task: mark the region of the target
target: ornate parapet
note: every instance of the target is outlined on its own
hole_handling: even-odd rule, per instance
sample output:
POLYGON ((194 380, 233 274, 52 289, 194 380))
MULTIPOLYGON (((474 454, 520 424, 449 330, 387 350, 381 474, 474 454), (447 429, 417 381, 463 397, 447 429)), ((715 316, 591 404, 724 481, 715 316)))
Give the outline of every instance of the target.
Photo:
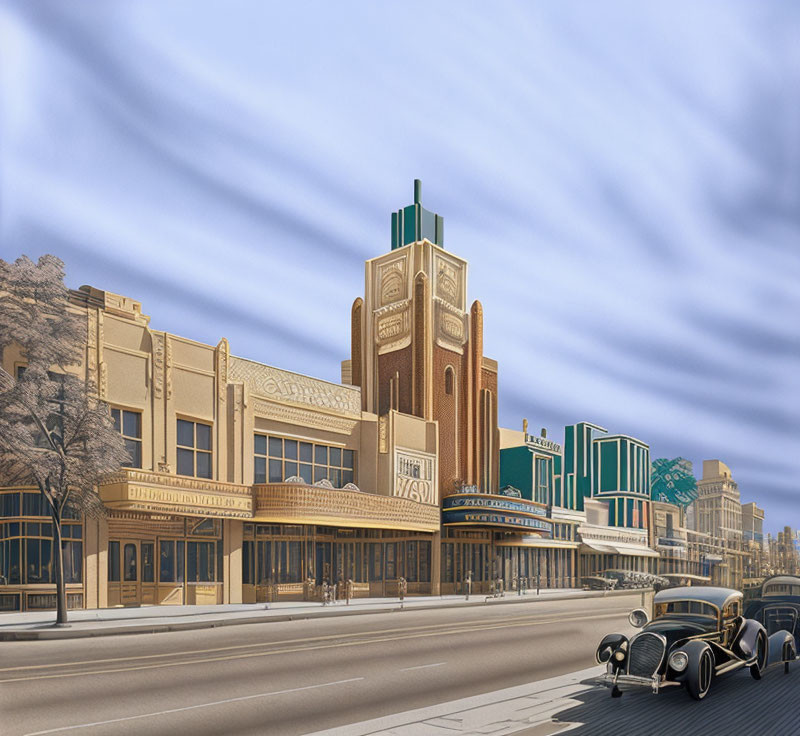
POLYGON ((242 485, 129 468, 125 468, 105 479, 99 486, 99 494, 104 504, 111 509, 182 515, 252 519, 253 501, 251 486, 242 485))
POLYGON ((436 505, 420 503, 409 499, 385 496, 353 490, 323 488, 294 483, 276 483, 254 485, 254 520, 258 522, 296 524, 311 524, 365 528, 379 528, 431 532, 439 531, 439 509, 436 505))
POLYGON ((328 411, 360 418, 361 412, 361 395, 360 388, 332 383, 236 357, 231 355, 227 363, 227 380, 244 383, 252 395, 276 402, 328 411))

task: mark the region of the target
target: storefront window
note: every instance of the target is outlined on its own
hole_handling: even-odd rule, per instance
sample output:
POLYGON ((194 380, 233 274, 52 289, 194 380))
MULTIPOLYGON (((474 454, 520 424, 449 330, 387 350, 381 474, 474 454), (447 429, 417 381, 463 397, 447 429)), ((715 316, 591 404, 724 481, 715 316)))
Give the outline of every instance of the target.
POLYGON ((150 583, 154 582, 154 544, 151 542, 142 542, 141 547, 142 583, 150 583))
POLYGON ((109 541, 108 566, 108 581, 113 582, 119 582, 120 578, 120 546, 118 541, 109 541))
POLYGON ((125 544, 123 552, 123 579, 127 582, 133 582, 137 581, 137 564, 136 545, 131 543, 125 544))
MULTIPOLYGON (((21 558, 20 549, 21 539, 0 539, 0 585, 16 584, 20 584, 21 580, 21 558)), ((6 530, 4 534, 8 534, 11 524, 2 525, 6 530)))
POLYGON ((173 540, 161 540, 159 544, 160 549, 159 554, 160 561, 159 566, 159 581, 163 583, 182 583, 184 580, 184 548, 185 542, 173 540))
POLYGON ((215 562, 216 556, 216 544, 213 542, 197 542, 191 541, 187 543, 187 568, 188 582, 214 582, 216 579, 215 562))
POLYGON ((255 560, 254 556, 255 548, 255 543, 252 541, 243 541, 243 562, 242 583, 248 585, 255 585, 255 560))

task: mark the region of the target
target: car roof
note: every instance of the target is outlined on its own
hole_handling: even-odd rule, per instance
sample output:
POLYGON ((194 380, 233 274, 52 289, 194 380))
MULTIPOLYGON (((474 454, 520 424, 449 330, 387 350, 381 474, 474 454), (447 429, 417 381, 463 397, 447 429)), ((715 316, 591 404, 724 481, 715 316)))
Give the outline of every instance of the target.
POLYGON ((761 587, 774 583, 777 584, 800 585, 800 577, 788 575, 778 575, 765 579, 761 587))
POLYGON ((687 600, 705 602, 717 607, 721 611, 729 602, 743 599, 743 594, 739 591, 732 589, 708 586, 692 586, 671 588, 656 593, 654 603, 663 603, 681 600, 687 600))

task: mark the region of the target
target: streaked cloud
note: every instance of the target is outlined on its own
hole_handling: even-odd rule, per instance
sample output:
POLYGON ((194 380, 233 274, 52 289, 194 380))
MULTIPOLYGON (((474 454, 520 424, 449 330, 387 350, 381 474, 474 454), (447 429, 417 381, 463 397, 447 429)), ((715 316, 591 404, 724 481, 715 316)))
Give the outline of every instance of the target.
POLYGON ((730 464, 744 497, 766 507, 768 529, 800 524, 800 88, 800 9, 785 2, 487 4, 367 3, 39 2, 0 3, 0 246, 5 257, 53 252, 65 259, 72 285, 87 283, 140 298, 156 326, 211 343, 226 335, 237 354, 333 380, 349 351, 349 304, 363 289, 363 261, 389 248, 389 212, 411 202, 411 180, 423 178, 423 202, 445 217, 446 246, 471 261, 470 296, 484 302, 487 353, 501 362, 501 422, 518 427, 522 417, 558 436, 562 425, 584 418, 649 441, 655 456, 689 456, 699 473, 702 458, 717 457, 730 464))

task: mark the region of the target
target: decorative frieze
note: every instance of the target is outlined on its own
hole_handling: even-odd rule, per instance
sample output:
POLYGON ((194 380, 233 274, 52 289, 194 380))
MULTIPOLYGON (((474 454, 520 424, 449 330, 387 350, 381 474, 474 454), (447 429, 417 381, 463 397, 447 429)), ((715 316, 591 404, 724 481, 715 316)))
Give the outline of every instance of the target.
POLYGON ((407 499, 361 492, 356 490, 332 489, 296 484, 264 484, 254 486, 254 520, 272 523, 337 525, 352 527, 400 529, 433 532, 439 529, 439 506, 420 503, 407 499))
POLYGON ((312 411, 282 404, 256 399, 253 404, 254 413, 259 416, 277 421, 311 427, 343 434, 352 434, 359 421, 325 413, 312 411))
POLYGON ((225 402, 227 391, 228 377, 229 345, 226 338, 222 338, 218 344, 215 351, 216 367, 216 378, 218 390, 218 397, 221 402, 225 402))
POLYGON ((243 381, 248 387, 250 392, 275 401, 312 406, 360 417, 361 409, 360 388, 331 383, 231 356, 229 362, 229 381, 243 381))

